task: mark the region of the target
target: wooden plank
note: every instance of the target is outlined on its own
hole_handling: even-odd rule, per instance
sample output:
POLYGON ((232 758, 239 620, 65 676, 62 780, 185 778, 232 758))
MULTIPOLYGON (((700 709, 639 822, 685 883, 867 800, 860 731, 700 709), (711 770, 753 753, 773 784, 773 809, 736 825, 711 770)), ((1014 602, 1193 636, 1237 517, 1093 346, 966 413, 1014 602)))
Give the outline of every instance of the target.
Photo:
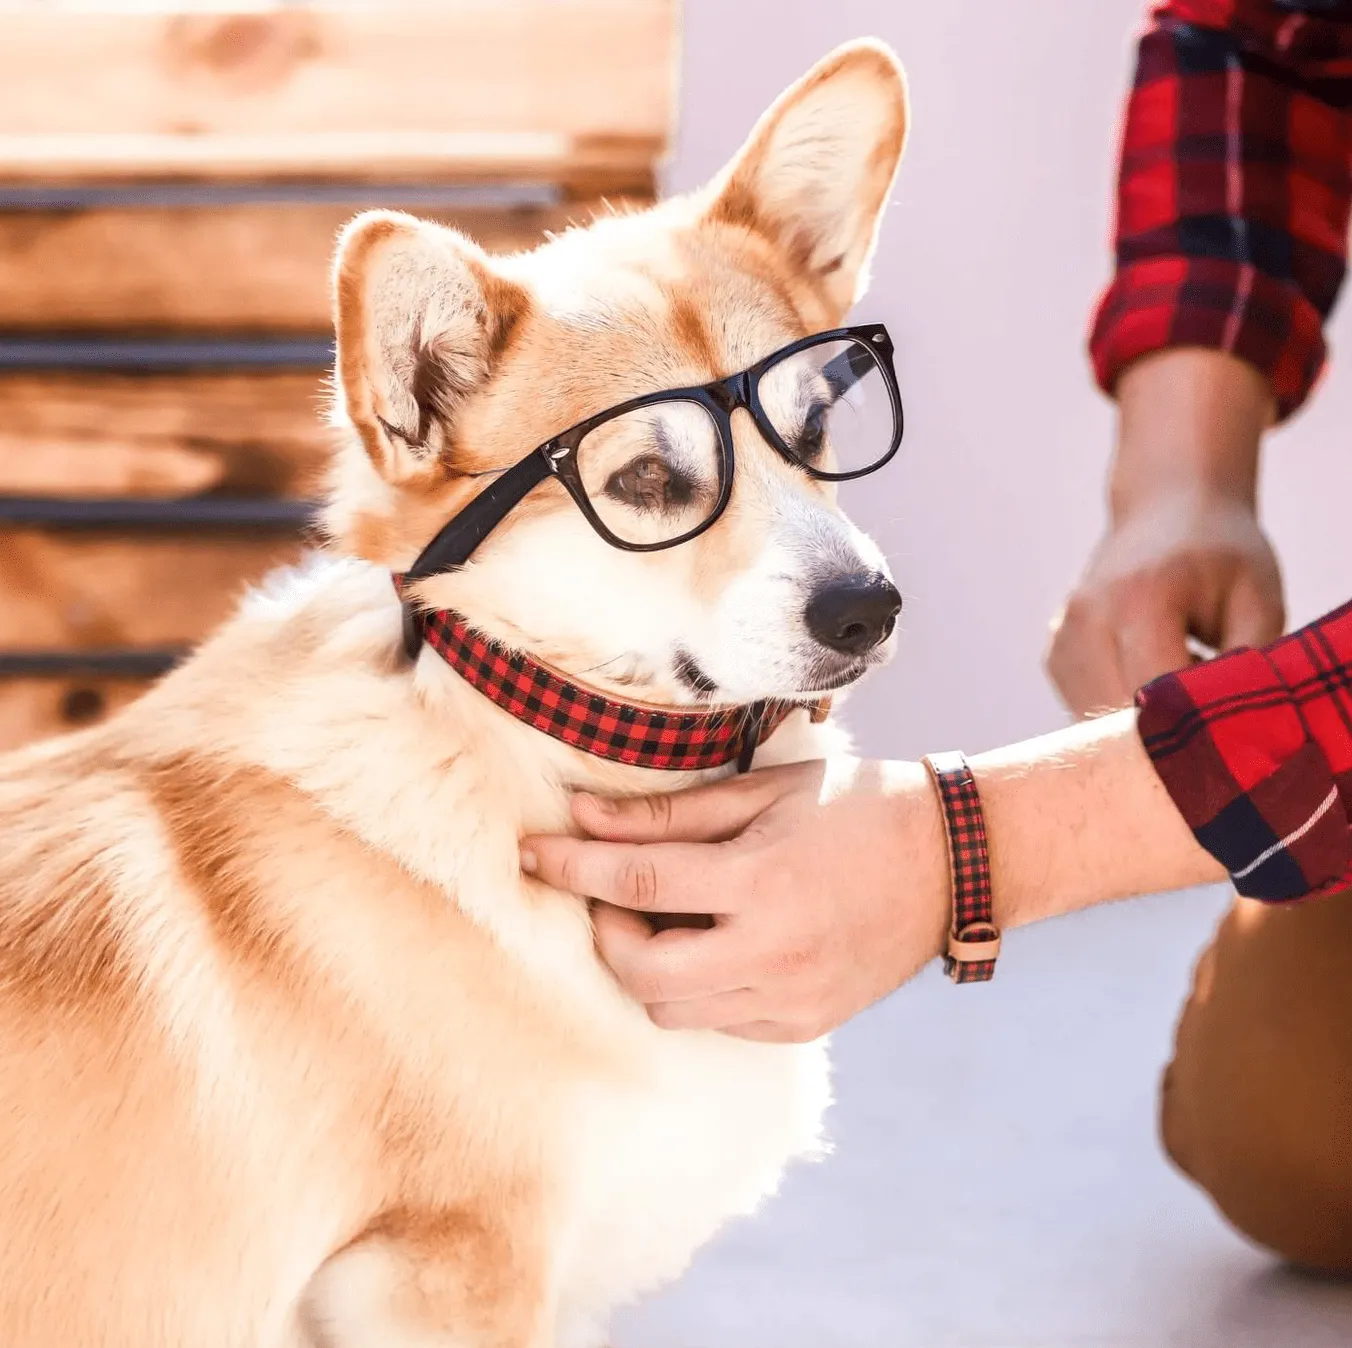
POLYGON ((155 495, 182 495, 201 488, 194 483, 234 494, 308 496, 316 492, 331 454, 332 432, 323 424, 324 385, 314 374, 269 373, 167 376, 68 374, 25 374, 0 376, 0 490, 11 494, 94 495, 135 491, 155 495))
MULTIPOLYGON (((304 548, 298 542, 273 538, 182 539, 49 535, 36 531, 7 532, 0 553, 0 650, 7 652, 175 646, 197 642, 230 615, 245 587, 277 566, 296 561, 304 548)), ((0 750, 91 723, 141 694, 147 681, 79 676, 0 679, 0 750)))
MULTIPOLYGON (((267 330, 275 332, 327 331, 330 324, 329 269, 335 235, 356 211, 350 206, 329 203, 263 202, 202 209, 125 207, 71 211, 25 211, 0 215, 0 328, 24 332, 65 328, 104 331, 126 329, 267 330)), ((414 213, 460 228, 492 250, 513 251, 537 244, 546 232, 588 219, 600 202, 454 210, 411 207, 414 213)))
POLYGON ((432 132, 544 133, 570 137, 622 135, 666 139, 671 118, 674 76, 674 7, 670 0, 448 0, 427 8, 396 4, 338 8, 288 6, 249 13, 179 14, 139 10, 104 14, 73 11, 0 12, 0 72, 6 95, 0 106, 0 131, 13 134, 89 133, 174 134, 190 139, 232 134, 274 135, 359 132, 432 132))
POLYGON ((0 431, 0 493, 16 496, 56 496, 73 495, 175 498, 218 489, 227 473, 222 456, 190 446, 107 438, 76 440, 63 437, 22 438, 0 431))
POLYGON ((0 680, 0 752, 19 747, 24 744, 94 724, 141 695, 150 684, 143 681, 76 678, 0 680))
POLYGON ((236 14, 76 13, 60 10, 0 12, 0 176, 52 178, 115 175, 360 175, 377 163, 385 173, 426 175, 432 170, 556 176, 575 164, 648 163, 669 143, 675 91, 675 0, 449 0, 437 6, 390 5, 332 9, 291 7, 236 14))
POLYGON ((478 132, 316 133, 277 136, 251 135, 103 134, 99 133, 0 135, 0 180, 19 183, 77 182, 173 178, 238 180, 243 181, 317 179, 362 182, 389 180, 418 182, 430 179, 478 181, 509 180, 564 182, 611 177, 631 178, 651 169, 664 150, 664 141, 648 136, 567 137, 549 133, 478 132))
POLYGON ((245 536, 203 539, 156 536, 140 538, 19 531, 7 532, 0 554, 0 650, 18 650, 172 646, 201 639, 229 615, 246 587, 275 567, 299 559, 304 545, 295 539, 245 536))

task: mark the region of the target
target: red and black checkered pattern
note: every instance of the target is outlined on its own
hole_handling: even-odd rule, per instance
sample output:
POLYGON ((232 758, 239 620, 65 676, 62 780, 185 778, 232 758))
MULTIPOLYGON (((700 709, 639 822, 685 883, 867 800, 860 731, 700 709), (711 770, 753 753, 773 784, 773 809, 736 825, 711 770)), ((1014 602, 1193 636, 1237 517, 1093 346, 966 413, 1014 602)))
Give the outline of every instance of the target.
POLYGON ((1344 279, 1352 185, 1352 2, 1339 0, 1174 0, 1153 7, 1151 25, 1141 41, 1134 85, 1126 111, 1118 190, 1115 278, 1100 302, 1089 345, 1098 380, 1110 394, 1121 371, 1139 356, 1167 347, 1189 345, 1231 351, 1267 375, 1283 417, 1301 404, 1322 368, 1326 352, 1321 329, 1344 279))
POLYGON ((966 959, 955 957, 955 950, 963 946, 991 946, 998 953, 999 933, 993 922, 991 877, 985 820, 975 780, 962 752, 929 755, 924 760, 938 791, 944 814, 953 893, 953 909, 948 952, 944 961, 944 972, 957 983, 988 981, 994 976, 996 960, 993 952, 990 958, 966 959))
POLYGON ((1160 776, 1200 843, 1227 868, 1241 894, 1270 901, 1285 901, 1347 888, 1352 882, 1352 838, 1348 811, 1352 798, 1352 608, 1351 604, 1263 650, 1242 649, 1156 681, 1138 693, 1140 734, 1160 776))
POLYGON ((665 770, 695 770, 719 767, 737 760, 748 766, 752 750, 767 739, 793 711, 806 709, 818 717, 821 707, 778 701, 704 710, 662 709, 621 702, 577 685, 551 669, 476 632, 459 615, 447 610, 422 613, 424 639, 466 682, 517 719, 581 751, 630 765, 665 770))

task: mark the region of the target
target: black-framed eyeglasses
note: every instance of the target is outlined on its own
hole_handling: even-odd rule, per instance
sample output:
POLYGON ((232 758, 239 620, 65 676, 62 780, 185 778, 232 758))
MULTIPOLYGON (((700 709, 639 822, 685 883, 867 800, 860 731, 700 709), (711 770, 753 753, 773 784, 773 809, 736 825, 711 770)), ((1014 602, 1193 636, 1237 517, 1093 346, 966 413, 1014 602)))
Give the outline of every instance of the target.
POLYGON ((716 522, 729 504, 734 479, 733 410, 746 409, 762 436, 788 462, 818 481, 846 481, 877 471, 895 455, 903 437, 904 421, 891 338, 882 324, 836 328, 795 341, 741 372, 701 386, 660 391, 631 399, 580 422, 541 445, 501 475, 442 529, 404 576, 407 582, 461 567, 493 529, 540 481, 556 476, 600 537, 619 549, 643 552, 671 548, 697 537, 716 522))

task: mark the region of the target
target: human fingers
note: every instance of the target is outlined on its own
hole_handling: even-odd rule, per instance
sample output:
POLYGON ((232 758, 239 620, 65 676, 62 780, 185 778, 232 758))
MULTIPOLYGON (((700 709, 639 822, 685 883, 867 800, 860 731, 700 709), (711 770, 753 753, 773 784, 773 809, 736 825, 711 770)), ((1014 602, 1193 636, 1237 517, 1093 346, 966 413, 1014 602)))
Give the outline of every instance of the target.
POLYGON ((1128 704, 1132 690, 1124 679, 1115 635, 1099 604, 1081 591, 1072 596, 1053 624, 1053 636, 1045 661, 1046 671, 1066 707, 1076 715, 1087 716, 1128 704))
POLYGON ((675 928, 654 932, 642 917, 628 910, 600 903, 593 907, 592 918, 597 949, 628 993, 646 1006, 707 999, 745 988, 748 961, 735 934, 720 926, 709 929, 675 928))
POLYGON ((765 1043, 798 1044, 811 1042, 829 1033, 829 1027, 820 1026, 809 1020, 782 1020, 770 1018, 726 1027, 722 1031, 732 1037, 765 1043))
POLYGON ((635 911, 692 914, 716 914, 728 911, 728 898, 737 891, 733 881, 736 855, 722 844, 684 843, 627 844, 559 836, 540 835, 524 839, 521 845, 521 868, 553 887, 635 911))
POLYGON ((730 1027, 744 1025, 765 1013, 764 997, 759 991, 742 988, 693 999, 647 1004, 646 1009, 651 1021, 661 1028, 675 1030, 725 1030, 730 1027))
POLYGON ((1118 600, 1117 646, 1120 675, 1128 696, 1161 675, 1186 667, 1192 662, 1187 642, 1189 628, 1189 610, 1185 595, 1158 584, 1135 595, 1128 593, 1118 600))
POLYGON ((1279 576, 1265 577, 1246 567, 1237 576, 1226 597, 1223 619, 1223 649, 1232 649, 1239 646, 1261 647, 1276 640, 1285 628, 1285 612, 1279 576))
POLYGON ((736 836, 815 765, 795 765, 733 776, 720 782, 676 792, 626 798, 607 798, 581 792, 573 798, 572 813, 579 826, 592 837, 619 842, 722 841, 736 836))

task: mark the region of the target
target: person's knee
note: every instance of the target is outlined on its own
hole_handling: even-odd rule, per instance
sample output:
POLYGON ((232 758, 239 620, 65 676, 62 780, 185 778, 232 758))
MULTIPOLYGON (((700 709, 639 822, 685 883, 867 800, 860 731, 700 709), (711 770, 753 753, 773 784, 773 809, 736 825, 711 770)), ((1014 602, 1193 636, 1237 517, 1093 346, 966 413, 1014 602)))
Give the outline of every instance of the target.
MULTIPOLYGON (((1200 1092, 1176 1062, 1165 1075, 1161 1098, 1161 1130, 1165 1149, 1174 1163, 1206 1192, 1226 1219, 1241 1233, 1295 1264, 1331 1272, 1352 1273, 1352 1194, 1336 1188, 1336 1177, 1320 1162, 1317 1141, 1306 1132, 1298 1145, 1290 1145, 1291 1119, 1282 1127, 1241 1101, 1235 1104, 1200 1092)), ((1323 1127, 1317 1119, 1305 1126, 1323 1127)))
POLYGON ((1223 1214, 1243 1233, 1296 1264, 1352 1273, 1352 1035, 1345 1001, 1352 961, 1352 902, 1342 898, 1342 912, 1277 913, 1237 904, 1198 966, 1193 990, 1179 1026, 1175 1057, 1165 1075, 1161 1100, 1161 1131, 1166 1151, 1179 1167, 1209 1193, 1223 1214), (1329 985, 1321 978, 1339 972, 1329 985))

